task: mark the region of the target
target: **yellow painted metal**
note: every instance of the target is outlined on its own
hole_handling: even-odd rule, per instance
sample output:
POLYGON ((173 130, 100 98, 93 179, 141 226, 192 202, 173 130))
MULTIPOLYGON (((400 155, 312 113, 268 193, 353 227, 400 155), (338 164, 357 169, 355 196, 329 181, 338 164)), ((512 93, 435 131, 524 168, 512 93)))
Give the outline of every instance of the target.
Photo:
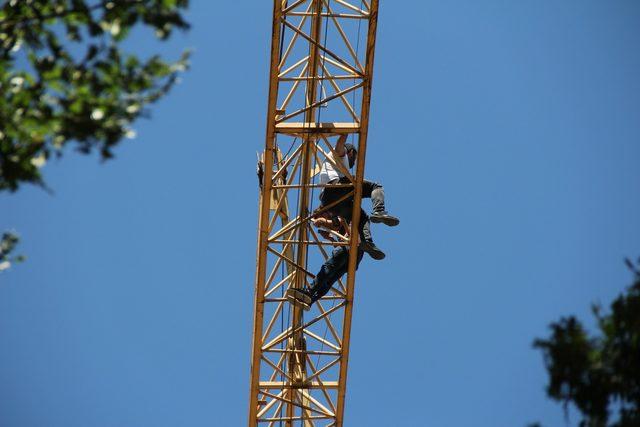
POLYGON ((287 289, 306 287, 322 263, 331 255, 332 245, 310 226, 310 216, 319 203, 317 195, 322 188, 317 181, 317 173, 332 151, 338 136, 346 134, 358 148, 356 173, 352 176, 354 205, 351 235, 357 235, 356 225, 360 215, 361 185, 364 176, 378 5, 378 0, 274 0, 267 125, 260 199, 250 391, 248 426, 268 425, 343 426, 353 304, 354 300, 357 239, 339 242, 350 247, 349 267, 346 280, 339 280, 330 292, 307 313, 291 305, 284 296, 287 289))

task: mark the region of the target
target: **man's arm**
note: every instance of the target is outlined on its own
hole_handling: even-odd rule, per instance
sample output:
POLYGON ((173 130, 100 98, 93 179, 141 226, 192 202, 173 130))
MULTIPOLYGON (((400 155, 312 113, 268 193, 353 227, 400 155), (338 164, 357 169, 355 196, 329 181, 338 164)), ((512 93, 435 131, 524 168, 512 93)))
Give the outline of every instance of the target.
POLYGON ((335 241, 329 230, 332 230, 334 226, 332 219, 325 217, 321 216, 319 217, 315 217, 311 218, 311 222, 318 228, 318 232, 321 236, 330 241, 335 241))
POLYGON ((335 242, 337 237, 339 237, 338 241, 343 241, 343 239, 349 237, 349 225, 344 218, 337 216, 332 216, 331 218, 323 217, 317 217, 311 218, 311 222, 318 228, 318 232, 326 239, 335 242), (339 233, 345 233, 342 235, 339 233))
POLYGON ((334 229, 334 225, 332 220, 328 218, 322 217, 319 217, 315 218, 311 218, 311 222, 317 227, 319 228, 334 229))
POLYGON ((350 226, 343 217, 338 217, 340 225, 340 228, 344 230, 344 236, 348 238, 350 234, 350 226))
POLYGON ((337 142, 334 150, 336 155, 341 158, 345 156, 346 154, 345 144, 348 137, 348 135, 344 134, 340 135, 337 142))

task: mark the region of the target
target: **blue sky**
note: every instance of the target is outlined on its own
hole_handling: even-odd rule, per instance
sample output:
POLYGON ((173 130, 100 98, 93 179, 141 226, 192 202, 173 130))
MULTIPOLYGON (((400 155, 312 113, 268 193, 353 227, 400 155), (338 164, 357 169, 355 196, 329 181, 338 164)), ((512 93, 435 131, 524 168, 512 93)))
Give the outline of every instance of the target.
MULTIPOLYGON (((375 228, 376 243, 389 254, 382 263, 366 258, 358 272, 345 425, 467 427, 523 426, 538 420, 545 426, 578 425, 575 411, 566 422, 561 407, 545 398, 546 376, 540 354, 530 347, 534 338, 546 335, 549 322, 573 313, 590 322, 590 303, 607 303, 631 282, 622 259, 640 256, 640 49, 640 3, 633 1, 408 1, 381 1, 366 175, 384 183, 390 210, 403 220, 398 229, 375 228)), ((193 2, 189 15, 194 29, 164 45, 151 44, 143 37, 130 41, 132 49, 159 49, 176 57, 181 47, 195 48, 192 67, 178 87, 153 110, 152 119, 137 122, 138 137, 116 149, 116 160, 106 163, 71 152, 46 166, 45 174, 54 196, 32 187, 0 196, 0 227, 19 230, 28 261, 0 275, 0 427, 116 427, 233 426, 246 424, 258 197, 254 153, 263 147, 272 2, 193 2)))

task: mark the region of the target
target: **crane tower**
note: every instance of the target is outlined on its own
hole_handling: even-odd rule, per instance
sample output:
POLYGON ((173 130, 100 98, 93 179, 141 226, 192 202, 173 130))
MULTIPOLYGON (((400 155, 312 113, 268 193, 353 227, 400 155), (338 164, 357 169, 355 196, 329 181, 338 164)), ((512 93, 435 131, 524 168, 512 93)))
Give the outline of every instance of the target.
POLYGON ((343 426, 356 267, 357 240, 338 235, 335 242, 327 241, 310 224, 311 213, 319 209, 318 196, 323 186, 319 184, 317 175, 323 162, 332 161, 331 154, 337 138, 345 134, 358 150, 355 172, 343 171, 348 178, 349 197, 353 198, 351 236, 357 236, 365 162, 378 8, 378 0, 274 0, 265 151, 259 155, 258 174, 260 181, 259 221, 250 389, 249 426, 343 426), (340 279, 330 291, 307 312, 289 303, 285 295, 287 289, 305 287, 336 245, 349 246, 350 255, 346 280, 340 279))

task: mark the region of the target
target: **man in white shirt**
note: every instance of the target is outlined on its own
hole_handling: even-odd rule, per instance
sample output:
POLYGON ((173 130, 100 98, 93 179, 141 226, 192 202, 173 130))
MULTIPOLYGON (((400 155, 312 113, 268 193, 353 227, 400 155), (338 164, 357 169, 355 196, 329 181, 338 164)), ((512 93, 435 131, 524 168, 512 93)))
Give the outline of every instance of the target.
MULTIPOLYGON (((346 143, 347 135, 340 135, 335 148, 330 155, 330 159, 323 162, 319 175, 320 184, 326 186, 320 194, 321 208, 335 202, 351 191, 350 186, 331 187, 336 184, 350 184, 349 179, 345 176, 345 172, 352 168, 355 163, 357 155, 357 150, 352 144, 346 143)), ((395 226, 399 224, 399 219, 388 214, 385 209, 384 192, 383 186, 375 182, 364 180, 362 184, 362 197, 372 199, 373 210, 370 217, 361 210, 361 218, 359 226, 362 247, 373 259, 383 259, 385 255, 374 243, 371 235, 369 222, 380 223, 390 226, 395 226)), ((330 209, 331 214, 345 218, 350 223, 354 199, 350 197, 330 209)))
MULTIPOLYGON (((339 139, 333 152, 328 155, 336 165, 334 165, 328 161, 323 162, 319 175, 319 184, 324 185, 336 182, 341 178, 345 177, 343 170, 348 170, 355 162, 355 157, 352 162, 347 153, 347 148, 345 143, 347 136, 342 134, 339 139)), ((353 147, 350 143, 349 148, 353 147)))

